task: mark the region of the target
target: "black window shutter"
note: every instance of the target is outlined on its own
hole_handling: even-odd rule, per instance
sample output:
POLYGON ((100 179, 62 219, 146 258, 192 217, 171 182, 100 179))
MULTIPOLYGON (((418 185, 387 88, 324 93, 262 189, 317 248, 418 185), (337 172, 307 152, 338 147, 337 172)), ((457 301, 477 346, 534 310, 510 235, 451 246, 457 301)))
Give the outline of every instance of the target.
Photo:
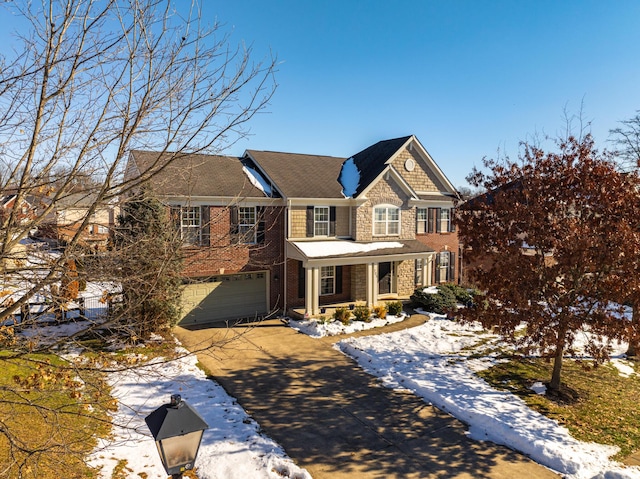
POLYGON ((335 294, 340 294, 343 292, 342 277, 342 266, 336 266, 335 269, 335 294))
POLYGON ((265 218, 264 220, 265 212, 265 208, 261 206, 256 207, 256 219, 257 223, 256 228, 257 228, 256 233, 256 243, 263 243, 265 239, 265 218))
POLYGON ((307 206, 306 215, 306 237, 313 237, 314 235, 314 207, 312 206, 307 206))
POLYGON ((228 209, 230 209, 230 227, 231 241, 236 242, 238 237, 239 231, 239 221, 238 206, 232 206, 228 209))
POLYGON ((435 224, 436 225, 435 232, 437 233, 441 233, 441 219, 442 209, 440 208, 436 208, 435 211, 435 215, 436 219, 435 224))
POLYGON ((455 209, 451 208, 450 211, 450 232, 455 232, 456 230, 456 226, 454 220, 455 209))
POLYGON ((201 207, 201 246, 210 246, 210 206, 206 205, 201 207))
POLYGON ((448 278, 447 278, 449 282, 454 282, 455 280, 455 253, 451 252, 449 254, 449 267, 448 278))
POLYGON ((336 234, 336 207, 332 206, 331 208, 330 206, 330 217, 329 232, 329 236, 335 236, 336 234))
POLYGON ((434 219, 435 213, 434 208, 428 208, 427 223, 428 221, 427 232, 429 233, 433 233, 435 232, 434 223, 435 217, 434 219))
POLYGON ((434 280, 437 285, 440 281, 440 253, 436 253, 435 263, 434 280))
POLYGON ((298 262, 298 298, 304 298, 305 296, 305 269, 302 262, 298 262))

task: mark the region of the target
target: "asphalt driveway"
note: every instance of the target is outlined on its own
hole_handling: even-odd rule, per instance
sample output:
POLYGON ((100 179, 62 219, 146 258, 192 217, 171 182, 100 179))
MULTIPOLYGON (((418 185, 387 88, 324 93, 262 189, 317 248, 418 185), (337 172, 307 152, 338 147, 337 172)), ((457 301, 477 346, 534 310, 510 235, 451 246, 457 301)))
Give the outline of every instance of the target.
MULTIPOLYGON (((558 478, 555 474, 518 453, 492 443, 474 441, 467 438, 465 425, 412 394, 383 387, 377 379, 367 374, 352 360, 333 348, 336 337, 314 339, 290 329, 278 319, 253 324, 188 330, 177 326, 174 332, 186 348, 198 352, 198 358, 214 379, 226 389, 260 425, 265 433, 280 444, 297 464, 307 469, 314 479, 371 478, 465 478, 535 479, 558 478)), ((403 322, 354 335, 377 334, 414 326, 425 321, 426 316, 414 315, 403 322)))

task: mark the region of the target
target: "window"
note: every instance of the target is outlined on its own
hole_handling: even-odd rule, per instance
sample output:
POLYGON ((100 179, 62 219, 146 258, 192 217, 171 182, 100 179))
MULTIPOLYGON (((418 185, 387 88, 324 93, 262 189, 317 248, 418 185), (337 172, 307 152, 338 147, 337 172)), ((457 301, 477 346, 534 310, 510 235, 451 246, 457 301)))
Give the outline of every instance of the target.
POLYGON ((320 272, 320 295, 329 295, 334 294, 335 290, 335 266, 322 266, 320 272))
POLYGON ((181 207, 180 214, 180 228, 182 240, 185 244, 194 245, 200 244, 200 230, 201 224, 200 207, 181 207))
POLYGON ((436 283, 453 282, 455 279, 455 254, 452 252, 441 252, 436 255, 435 281, 436 283))
POLYGON ((329 207, 314 207, 314 236, 329 236, 329 224, 330 220, 329 207))
POLYGON ((378 236, 389 235, 399 235, 400 229, 400 213, 399 208, 391 206, 389 207, 376 207, 374 210, 374 226, 373 234, 378 236))
POLYGON ((256 207, 238 207, 238 233, 240 242, 245 243, 252 244, 256 242, 256 207))
POLYGON ((427 233, 437 233, 452 232, 456 230, 451 220, 452 214, 451 215, 452 210, 447 208, 428 208, 427 217, 427 233))
POLYGON ((415 260, 415 286, 422 285, 423 281, 423 276, 424 260, 421 258, 419 258, 415 260))
POLYGON ((107 234, 109 231, 107 227, 102 225, 97 225, 97 233, 100 234, 107 234))
POLYGON ((438 220, 440 224, 439 231, 442 232, 449 232, 450 230, 450 210, 448 209, 440 209, 440 214, 438 220))
POLYGON ((416 234, 423 234, 428 232, 428 212, 427 208, 417 208, 416 215, 416 234))

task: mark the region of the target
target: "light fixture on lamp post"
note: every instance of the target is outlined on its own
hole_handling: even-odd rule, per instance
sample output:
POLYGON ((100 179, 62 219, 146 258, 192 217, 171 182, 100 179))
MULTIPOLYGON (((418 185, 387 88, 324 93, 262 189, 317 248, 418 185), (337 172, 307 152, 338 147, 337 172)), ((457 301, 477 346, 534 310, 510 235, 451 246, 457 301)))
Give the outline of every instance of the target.
POLYGON ((146 417, 145 421, 154 438, 163 465, 167 473, 175 479, 181 478, 183 472, 193 468, 204 430, 208 429, 208 425, 204 420, 189 404, 182 400, 180 395, 171 395, 171 402, 161 406, 146 417))

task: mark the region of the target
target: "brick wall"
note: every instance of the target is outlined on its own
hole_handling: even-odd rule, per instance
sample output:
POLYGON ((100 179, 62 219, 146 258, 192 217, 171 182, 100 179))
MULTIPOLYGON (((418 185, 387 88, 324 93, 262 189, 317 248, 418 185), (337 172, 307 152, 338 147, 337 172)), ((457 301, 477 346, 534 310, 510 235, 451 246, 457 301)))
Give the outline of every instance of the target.
POLYGON ((460 267, 459 248, 459 242, 457 233, 453 232, 448 233, 440 233, 416 234, 416 239, 433 249, 434 251, 439 252, 449 251, 455 254, 455 277, 454 281, 458 281, 460 267))
POLYGON ((269 271, 269 279, 270 301, 271 308, 282 308, 283 304, 284 252, 284 207, 266 207, 264 211, 265 231, 265 238, 263 243, 253 245, 232 243, 230 217, 229 208, 210 206, 211 219, 210 232, 211 238, 209 247, 183 247, 184 267, 183 273, 185 277, 193 278, 250 271, 269 271))
MULTIPOLYGON (((301 298, 299 295, 299 262, 288 258, 287 263, 287 308, 297 307, 301 307, 305 306, 304 291, 301 298)), ((319 297, 320 304, 351 301, 352 299, 351 291, 352 283, 352 270, 354 266, 342 266, 342 293, 333 295, 323 295, 319 297)))

